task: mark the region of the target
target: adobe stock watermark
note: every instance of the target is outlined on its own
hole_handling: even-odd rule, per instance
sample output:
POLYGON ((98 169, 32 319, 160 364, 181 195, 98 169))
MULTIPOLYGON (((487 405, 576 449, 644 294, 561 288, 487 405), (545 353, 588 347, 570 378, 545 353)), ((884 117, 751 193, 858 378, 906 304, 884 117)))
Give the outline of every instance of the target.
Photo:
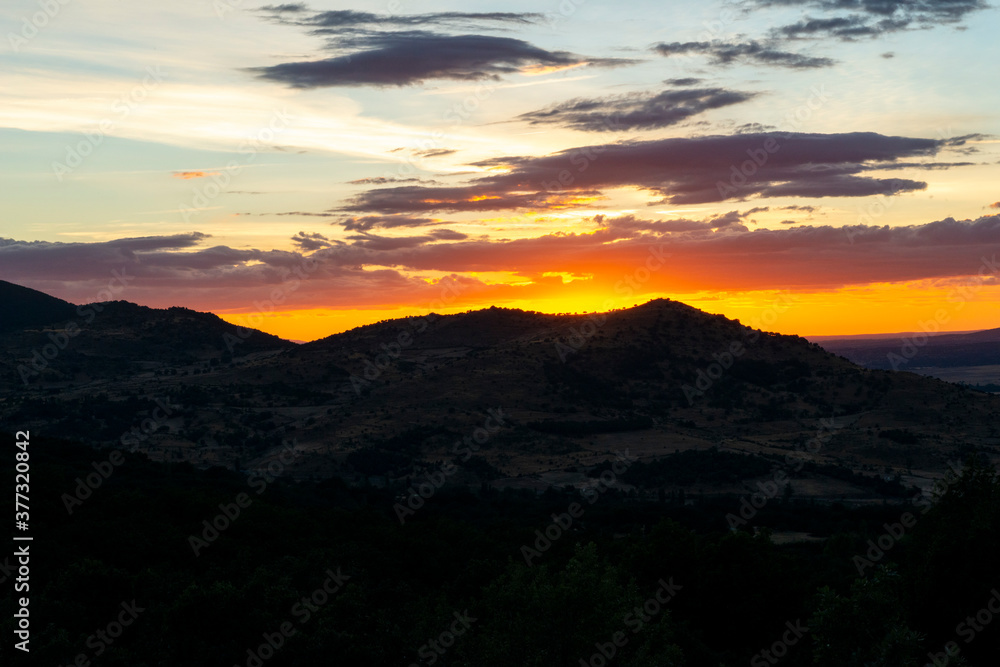
MULTIPOLYGON (((916 525, 917 517, 910 512, 903 512, 898 522, 883 524, 885 532, 874 539, 869 539, 867 544, 868 548, 864 554, 854 556, 852 560, 860 576, 864 576, 865 570, 875 566, 905 535, 908 529, 912 529, 916 525)), ((914 506, 920 509, 922 515, 928 513, 936 500, 940 499, 962 476, 961 463, 954 461, 948 461, 949 470, 945 472, 944 478, 935 482, 930 492, 924 491, 914 496, 911 501, 914 506)))
MULTIPOLYGON (((328 576, 321 586, 315 589, 311 594, 304 596, 291 607, 289 613, 299 626, 306 624, 316 613, 344 588, 351 577, 342 573, 339 566, 335 572, 329 569, 324 573, 328 576)), ((280 650, 290 638, 296 635, 299 629, 292 620, 285 620, 272 632, 264 632, 261 636, 264 641, 256 647, 250 647, 246 651, 245 667, 260 667, 280 650)), ((237 664, 233 667, 241 667, 237 664)))
POLYGON ((160 66, 146 68, 146 75, 142 81, 112 103, 111 110, 115 115, 101 119, 94 130, 82 132, 83 138, 75 144, 70 144, 65 147, 64 162, 53 161, 51 166, 54 174, 60 183, 84 163, 103 143, 106 137, 113 133, 119 125, 123 121, 139 106, 144 102, 151 92, 161 85, 166 75, 160 66))
MULTIPOLYGON (((423 507, 458 469, 453 462, 445 462, 439 471, 426 474, 426 480, 407 488, 407 495, 399 502, 395 503, 393 509, 401 525, 405 525, 405 521, 423 507)), ((487 410, 488 415, 485 419, 482 427, 478 427, 470 434, 455 442, 452 447, 452 454, 460 456, 462 462, 467 462, 491 437, 507 425, 501 408, 487 410)))
MULTIPOLYGON (((933 318, 918 323, 920 331, 902 339, 902 344, 898 352, 887 352, 887 359, 893 370, 898 370, 914 359, 922 348, 928 344, 931 338, 931 334, 939 332, 951 320, 952 314, 947 308, 940 308, 935 311, 933 318)), ((983 256, 981 264, 971 283, 958 286, 948 292, 947 301, 952 305, 949 309, 956 312, 961 310, 967 302, 975 298, 982 287, 990 278, 1000 275, 1000 267, 995 254, 990 258, 983 256)))
POLYGON ((872 197, 865 207, 859 205, 857 209, 857 225, 844 227, 849 243, 853 245, 855 237, 867 231, 869 226, 887 213, 896 201, 896 196, 908 187, 906 182, 898 179, 891 179, 885 192, 872 197))
MULTIPOLYGON (((635 267, 631 272, 624 274, 614 287, 615 292, 627 298, 633 297, 651 278, 653 274, 664 268, 666 258, 672 255, 666 251, 667 244, 658 244, 649 247, 648 256, 643 263, 635 267)), ((563 364, 572 355, 580 351, 607 321, 606 313, 591 313, 579 327, 570 327, 569 333, 564 342, 562 338, 556 340, 554 344, 557 353, 563 364)), ((610 311, 615 305, 614 300, 607 298, 601 306, 604 311, 610 311)))
POLYGON ((69 347, 71 340, 80 334, 86 326, 91 324, 104 307, 100 302, 110 302, 123 292, 136 277, 127 274, 126 267, 122 266, 121 270, 111 270, 112 277, 108 282, 106 287, 97 293, 95 303, 77 306, 76 313, 80 320, 71 320, 60 330, 50 331, 47 336, 51 342, 34 349, 29 360, 17 366, 17 371, 23 383, 27 386, 32 379, 40 376, 61 353, 69 347))
POLYGON ((407 322, 414 328, 413 332, 403 331, 398 333, 394 342, 384 343, 380 346, 381 352, 376 352, 373 359, 365 358, 363 363, 364 369, 362 375, 351 374, 349 381, 354 392, 359 396, 390 367, 393 361, 400 358, 404 350, 413 344, 415 336, 424 333, 436 317, 434 310, 446 308, 456 300, 463 290, 462 284, 454 280, 442 280, 437 284, 441 286, 440 298, 429 303, 427 310, 433 311, 419 318, 407 318, 407 322))
MULTIPOLYGON (((604 153, 608 151, 611 146, 608 144, 597 146, 587 146, 572 150, 567 154, 569 166, 575 167, 575 172, 567 168, 559 170, 555 175, 555 179, 541 182, 542 188, 546 193, 558 193, 572 189, 578 175, 584 173, 604 153)), ((621 127, 620 123, 615 116, 607 116, 603 124, 608 131, 619 131, 621 127)))
POLYGON ((751 667, 765 667, 776 664, 788 654, 790 648, 798 643, 810 629, 802 624, 802 620, 796 620, 794 623, 790 621, 786 622, 786 629, 782 636, 769 647, 754 655, 750 661, 751 667))
POLYGON ((736 361, 746 353, 748 345, 753 345, 759 340, 761 333, 759 329, 773 325, 779 318, 780 314, 788 310, 797 300, 791 293, 781 292, 776 300, 759 315, 751 320, 751 325, 743 329, 746 341, 732 340, 727 348, 712 354, 713 361, 707 366, 697 371, 694 384, 683 384, 681 389, 690 406, 694 405, 696 399, 703 396, 732 368, 736 361))
POLYGON ((38 0, 39 11, 35 12, 29 16, 22 17, 20 30, 16 32, 8 32, 8 42, 11 49, 14 53, 19 53, 21 48, 26 45, 45 29, 62 12, 63 8, 73 0, 38 0))
MULTIPOLYGON (((584 515, 586 508, 577 501, 569 504, 565 512, 561 514, 552 514, 552 523, 543 530, 535 530, 535 542, 531 545, 525 544, 521 546, 520 553, 529 567, 533 566, 533 561, 543 555, 567 532, 571 529, 575 521, 584 515)), ((615 450, 615 459, 610 469, 602 472, 598 478, 595 488, 581 489, 581 494, 591 506, 609 489, 617 485, 619 476, 625 472, 638 458, 630 456, 627 448, 624 453, 615 450)))
MULTIPOLYGON (((805 460, 790 453, 785 455, 783 466, 776 468, 772 473, 770 481, 757 483, 758 492, 741 496, 738 513, 728 513, 725 518, 729 529, 734 532, 754 519, 760 510, 764 507, 790 484, 791 480, 787 471, 798 472, 805 466, 805 460)), ((797 442, 795 451, 805 451, 808 457, 814 457, 832 437, 835 431, 843 427, 846 423, 838 424, 834 418, 821 419, 816 434, 801 447, 797 442)))
POLYGON ((259 130, 253 135, 246 138, 237 149, 242 158, 229 160, 223 170, 204 177, 210 182, 193 188, 191 202, 179 204, 178 210, 185 222, 189 222, 192 216, 206 209, 232 183, 232 179, 241 173, 243 169, 256 160, 258 154, 279 135, 288 128, 293 118, 286 110, 275 111, 267 126, 259 130))
MULTIPOLYGON (((278 270, 283 281, 280 285, 272 288, 265 299, 253 302, 253 311, 246 316, 247 322, 251 327, 263 325, 265 314, 272 313, 281 305, 285 303, 289 296, 301 287, 303 281, 314 275, 320 264, 311 256, 304 256, 299 264, 292 268, 282 267, 278 270)), ((244 327, 237 327, 235 334, 227 332, 223 334, 222 339, 228 351, 232 354, 238 345, 243 343, 253 335, 255 329, 244 327)))
MULTIPOLYGON (((964 640, 965 645, 970 643, 993 622, 995 616, 1000 614, 1000 590, 995 588, 990 591, 991 596, 982 607, 974 614, 967 617, 956 626, 955 633, 964 640)), ((945 667, 951 659, 958 656, 960 652, 960 646, 957 642, 952 640, 945 644, 943 652, 936 653, 928 652, 928 662, 924 667, 945 667)))
MULTIPOLYGON (((470 630, 472 626, 478 619, 469 615, 469 610, 462 612, 453 612, 454 620, 447 629, 443 631, 435 638, 430 639, 418 649, 417 654, 428 666, 433 665, 455 644, 457 640, 470 630)), ((411 663, 408 667, 421 667, 421 663, 411 663)))
MULTIPOLYGON (((108 623, 106 627, 97 630, 85 640, 85 646, 92 651, 94 659, 99 657, 123 635, 124 629, 132 625, 145 609, 138 606, 135 599, 130 602, 124 602, 120 604, 121 610, 117 615, 116 619, 108 623)), ((90 663, 89 653, 81 652, 74 659, 71 664, 65 667, 88 667, 90 663)))
MULTIPOLYGON (((210 519, 203 520, 201 534, 189 534, 188 543, 196 558, 239 519, 245 509, 249 508, 254 501, 247 492, 239 492, 231 502, 218 504, 219 513, 210 519)), ((286 467, 298 458, 295 440, 283 443, 282 452, 268 466, 263 472, 256 470, 249 474, 247 480, 249 486, 259 497, 273 481, 283 473, 286 467)))
MULTIPOLYGON (((677 594, 684 587, 674 583, 672 577, 665 581, 662 577, 658 582, 659 587, 654 594, 640 605, 636 607, 623 618, 623 624, 630 630, 633 635, 642 631, 663 609, 677 594)), ((588 659, 580 658, 579 663, 580 667, 604 667, 618 655, 619 651, 629 643, 630 636, 624 630, 614 632, 607 642, 595 642, 595 651, 588 659)))
MULTIPOLYGON (((446 149, 444 144, 445 130, 436 129, 430 133, 428 138, 418 139, 410 148, 411 150, 395 169, 384 172, 383 177, 387 182, 414 177, 418 171, 423 169, 429 155, 435 151, 446 149)), ((496 91, 497 87, 489 82, 480 82, 472 93, 455 103, 442 114, 442 121, 448 123, 450 128, 454 130, 464 125, 496 91)))
POLYGON ((727 199, 738 196, 739 192, 754 182, 753 178, 760 169, 764 168, 772 156, 780 151, 781 147, 779 140, 788 140, 791 136, 792 131, 797 130, 812 117, 813 112, 818 110, 829 98, 824 85, 812 87, 812 96, 803 104, 790 110, 782 121, 786 131, 779 133, 774 133, 765 138, 760 148, 746 149, 748 159, 739 164, 731 164, 729 182, 718 180, 716 185, 720 198, 727 199))
MULTIPOLYGON (((746 12, 739 12, 747 4, 747 0, 723 0, 721 8, 715 18, 701 22, 702 29, 693 41, 702 42, 717 42, 729 40, 733 35, 729 30, 737 21, 741 20, 746 16, 746 12)), ((692 51, 683 51, 672 54, 668 62, 675 68, 676 73, 688 75, 694 73, 699 79, 704 73, 704 68, 698 54, 692 51)))
MULTIPOLYGON (((64 493, 61 498, 68 514, 72 515, 75 508, 83 505, 111 476, 118 466, 124 464, 124 455, 120 450, 114 449, 100 462, 93 461, 91 465, 94 471, 81 478, 75 478, 76 486, 72 494, 64 493)), ((152 396, 151 398, 157 405, 146 419, 121 435, 119 439, 120 444, 134 450, 136 446, 157 431, 159 427, 174 413, 166 402, 158 397, 152 396)))

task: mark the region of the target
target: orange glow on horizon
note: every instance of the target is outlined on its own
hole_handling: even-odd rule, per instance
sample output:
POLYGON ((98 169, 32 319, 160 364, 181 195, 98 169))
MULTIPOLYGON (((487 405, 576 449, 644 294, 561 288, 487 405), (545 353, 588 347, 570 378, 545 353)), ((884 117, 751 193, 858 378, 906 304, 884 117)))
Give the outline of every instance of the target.
MULTIPOLYGON (((969 331, 1000 327, 1000 286, 956 287, 928 287, 915 284, 880 284, 825 291, 785 291, 777 290, 713 293, 648 293, 631 295, 595 290, 587 275, 549 274, 553 284, 535 282, 512 289, 536 288, 537 298, 491 299, 485 296, 470 295, 454 305, 432 310, 442 315, 496 306, 548 313, 597 312, 640 305, 656 298, 669 298, 714 314, 719 314, 768 331, 805 336, 891 333, 938 329, 942 331, 969 331)), ((362 309, 337 310, 317 308, 269 313, 219 314, 225 321, 242 326, 250 326, 287 339, 309 341, 382 320, 424 315, 431 312, 425 305, 401 304, 362 309)))

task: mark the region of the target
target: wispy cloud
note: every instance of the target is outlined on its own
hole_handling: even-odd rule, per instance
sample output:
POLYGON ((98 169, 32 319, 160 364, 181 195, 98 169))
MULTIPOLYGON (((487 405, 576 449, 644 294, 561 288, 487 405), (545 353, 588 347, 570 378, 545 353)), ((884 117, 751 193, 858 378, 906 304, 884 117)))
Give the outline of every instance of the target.
POLYGON ((556 125, 578 130, 599 132, 638 129, 653 129, 671 126, 709 110, 738 104, 753 98, 757 94, 718 88, 695 88, 691 89, 671 90, 658 93, 640 93, 593 99, 575 99, 553 105, 547 108, 519 115, 518 119, 534 125, 556 125))
POLYGON ((351 213, 388 214, 439 211, 473 211, 591 206, 608 189, 628 187, 643 189, 673 204, 695 204, 764 197, 858 197, 925 189, 926 182, 907 179, 889 179, 872 176, 869 172, 893 168, 901 159, 911 158, 906 167, 925 169, 941 166, 932 162, 916 162, 912 158, 933 156, 947 144, 944 140, 885 136, 873 133, 815 134, 792 133, 784 134, 746 134, 667 139, 587 146, 540 157, 502 157, 476 163, 480 167, 494 167, 506 170, 454 186, 400 186, 367 191, 352 198, 341 210, 351 213))
POLYGON ((721 65, 729 65, 740 62, 796 69, 810 69, 828 67, 836 63, 832 58, 812 56, 780 50, 772 44, 752 40, 741 42, 733 42, 713 41, 660 43, 653 47, 655 52, 666 57, 694 53, 708 56, 711 63, 721 65))

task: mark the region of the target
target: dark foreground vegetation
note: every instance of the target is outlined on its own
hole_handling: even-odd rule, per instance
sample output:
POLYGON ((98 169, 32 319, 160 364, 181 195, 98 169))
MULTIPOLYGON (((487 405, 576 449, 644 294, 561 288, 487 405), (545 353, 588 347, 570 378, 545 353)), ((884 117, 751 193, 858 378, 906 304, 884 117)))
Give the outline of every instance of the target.
MULTIPOLYGON (((71 501, 79 485, 109 454, 69 442, 38 440, 30 444, 32 513, 31 664, 116 666, 199 665, 531 666, 798 665, 894 667, 933 664, 995 665, 1000 646, 1000 606, 1000 476, 973 458, 939 496, 854 508, 775 496, 734 532, 726 516, 739 515, 742 498, 672 497, 641 501, 610 489, 588 499, 571 490, 532 494, 442 487, 412 513, 400 512, 406 489, 348 487, 341 479, 296 483, 180 464, 161 464, 130 453, 80 503, 71 501), (771 535, 792 533, 823 539, 779 545, 771 535), (960 649, 958 657, 945 656, 949 641, 960 649), (203 521, 224 527, 215 533, 203 521)), ((0 664, 14 664, 13 618, 4 612, 0 664)), ((11 562, 0 557, 4 609, 13 609, 11 562)), ((12 454, 0 462, 5 480, 14 476, 12 454)), ((669 474, 649 466, 643 475, 669 474)))

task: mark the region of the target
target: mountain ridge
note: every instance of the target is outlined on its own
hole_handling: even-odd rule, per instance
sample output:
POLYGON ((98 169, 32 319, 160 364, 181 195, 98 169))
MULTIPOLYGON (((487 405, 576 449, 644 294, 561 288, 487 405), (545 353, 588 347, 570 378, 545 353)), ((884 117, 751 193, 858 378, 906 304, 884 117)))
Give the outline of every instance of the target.
MULTIPOLYGON (((952 455, 971 447, 997 453, 1000 398, 914 374, 865 369, 801 337, 764 331, 672 300, 657 299, 638 306, 601 313, 551 314, 495 307, 455 314, 389 319, 300 345, 258 332, 240 339, 241 328, 207 314, 182 308, 152 309, 125 302, 107 302, 98 317, 40 376, 22 384, 11 375, 52 332, 22 331, 2 336, 8 380, 0 389, 0 426, 41 429, 101 445, 116 445, 118 437, 165 405, 171 414, 141 439, 126 443, 154 458, 237 468, 265 466, 282 454, 281 442, 294 442, 297 456, 286 472, 292 475, 405 478, 452 460, 464 471, 457 479, 521 487, 586 483, 586 471, 620 450, 647 461, 715 448, 777 461, 791 457, 818 466, 847 466, 853 473, 901 476, 917 486, 932 479, 952 455), (480 433, 489 414, 504 414, 505 423, 462 459, 453 444, 480 433), (803 448, 814 440, 822 444, 814 453, 803 448)), ((797 480, 804 494, 823 498, 858 490, 833 478, 797 480)))

